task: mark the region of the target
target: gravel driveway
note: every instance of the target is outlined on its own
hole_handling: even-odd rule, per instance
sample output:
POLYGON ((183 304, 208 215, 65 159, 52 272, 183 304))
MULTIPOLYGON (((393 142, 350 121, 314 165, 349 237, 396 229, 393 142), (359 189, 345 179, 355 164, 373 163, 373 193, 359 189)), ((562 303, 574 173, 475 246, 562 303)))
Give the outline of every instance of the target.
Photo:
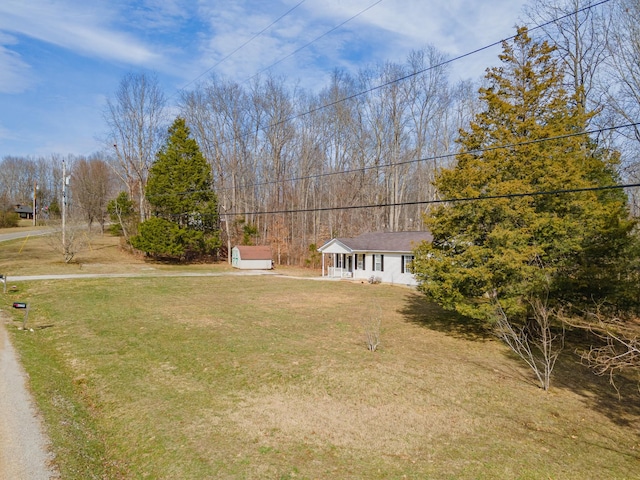
POLYGON ((17 356, 8 336, 5 323, 10 319, 0 310, 0 478, 10 480, 46 480, 60 478, 51 465, 51 456, 47 448, 47 440, 44 434, 40 420, 32 399, 26 388, 26 374, 17 360, 17 356))

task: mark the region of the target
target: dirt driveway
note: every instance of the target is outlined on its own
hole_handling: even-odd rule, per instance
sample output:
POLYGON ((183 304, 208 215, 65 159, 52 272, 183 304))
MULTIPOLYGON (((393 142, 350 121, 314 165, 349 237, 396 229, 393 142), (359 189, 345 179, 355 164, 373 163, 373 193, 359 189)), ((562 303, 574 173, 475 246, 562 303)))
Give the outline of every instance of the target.
POLYGON ((10 342, 6 324, 9 318, 4 312, 0 311, 0 478, 15 480, 47 480, 60 478, 58 474, 51 466, 52 458, 47 448, 47 441, 32 399, 26 388, 26 375, 18 361, 15 350, 10 342))

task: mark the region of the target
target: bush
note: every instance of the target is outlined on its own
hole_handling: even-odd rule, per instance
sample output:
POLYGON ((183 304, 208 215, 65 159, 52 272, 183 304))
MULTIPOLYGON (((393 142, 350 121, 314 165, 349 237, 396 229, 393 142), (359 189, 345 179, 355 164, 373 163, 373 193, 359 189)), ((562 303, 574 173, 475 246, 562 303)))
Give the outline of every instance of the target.
POLYGON ((171 257, 178 258, 185 254, 184 244, 181 240, 181 231, 178 225, 163 218, 153 217, 140 224, 138 235, 131 237, 131 245, 135 248, 155 257, 171 257))
POLYGON ((0 228, 4 228, 17 227, 20 219, 19 215, 10 209, 6 210, 0 210, 0 228))

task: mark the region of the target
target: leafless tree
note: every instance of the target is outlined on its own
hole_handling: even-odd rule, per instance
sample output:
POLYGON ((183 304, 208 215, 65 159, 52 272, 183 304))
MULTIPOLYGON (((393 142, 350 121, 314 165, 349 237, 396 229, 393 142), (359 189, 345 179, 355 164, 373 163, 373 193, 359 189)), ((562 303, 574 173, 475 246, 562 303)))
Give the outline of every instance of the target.
POLYGON ((608 23, 610 5, 601 5, 588 8, 593 1, 585 0, 532 0, 524 9, 534 25, 541 25, 545 39, 557 48, 557 54, 566 69, 568 91, 575 93, 577 101, 586 109, 596 111, 602 108, 602 98, 597 79, 608 55, 607 47, 608 23))
POLYGON ((571 317, 563 317, 564 322, 572 326, 591 332, 594 336, 595 344, 582 352, 582 357, 597 375, 609 375, 611 385, 617 389, 616 381, 616 375, 622 373, 635 374, 640 386, 640 323, 637 318, 624 319, 620 317, 604 315, 597 306, 593 312, 586 312, 581 318, 571 317))
POLYGON ((87 245, 88 239, 86 231, 82 226, 77 223, 67 223, 63 232, 60 220, 56 219, 49 219, 46 224, 52 228, 52 232, 46 237, 51 248, 62 256, 65 263, 70 263, 80 251, 87 245))
POLYGON ((36 164, 32 159, 23 157, 7 156, 0 161, 0 190, 13 204, 30 204, 34 189, 34 182, 36 182, 36 164))
POLYGON ((317 94, 287 86, 283 78, 269 76, 255 79, 248 87, 214 76, 182 96, 181 110, 212 169, 228 249, 241 240, 233 224, 239 218, 258 229, 258 237, 276 247, 281 262, 304 264, 311 244, 320 244, 334 235, 356 235, 364 231, 418 229, 421 225, 421 207, 406 208, 401 205, 404 201, 432 199, 435 195, 431 185, 438 162, 424 162, 421 158, 452 152, 455 133, 468 119, 469 106, 474 104, 469 88, 449 88, 446 68, 437 66, 445 59, 436 49, 428 48, 413 53, 404 64, 389 63, 364 69, 355 77, 337 69, 333 73, 328 86, 317 94), (388 204, 377 209, 332 208, 376 204, 388 204), (264 214, 260 213, 289 211, 293 213, 264 214), (402 80, 408 72, 416 72, 402 80))
MULTIPOLYGON (((432 159, 428 161, 416 161, 410 168, 411 180, 407 186, 407 198, 413 201, 433 200, 437 197, 433 184, 437 170, 448 163, 444 160, 439 160, 454 151, 454 140, 460 129, 467 126, 468 119, 465 114, 463 90, 457 91, 449 85, 448 69, 445 65, 446 56, 433 47, 428 47, 410 53, 408 60, 409 73, 422 72, 412 76, 403 83, 411 102, 409 106, 410 114, 409 128, 411 133, 409 154, 411 160, 432 159)), ((419 229, 423 206, 406 207, 401 230, 419 229)), ((476 92, 470 92, 471 98, 477 97, 476 92)))
MULTIPOLYGON (((607 39, 607 51, 608 51, 606 76, 603 80, 603 88, 606 92, 606 111, 610 124, 616 125, 629 124, 628 128, 616 130, 623 135, 617 139, 616 147, 621 151, 621 174, 626 181, 635 182, 640 178, 640 163, 637 159, 640 152, 640 129, 637 124, 640 113, 640 63, 638 59, 640 55, 640 4, 635 0, 620 0, 610 4, 610 26, 607 39)), ((629 192, 632 212, 636 216, 640 216, 640 194, 636 188, 629 192)))
POLYGON ((104 117, 109 129, 107 144, 114 149, 116 156, 117 173, 128 188, 130 197, 137 200, 141 222, 147 215, 144 191, 146 186, 148 171, 155 155, 159 148, 166 121, 166 99, 158 81, 157 77, 144 74, 128 74, 122 80, 114 97, 108 100, 104 117))
POLYGON ((496 318, 495 331, 497 336, 506 343, 511 350, 517 355, 531 368, 539 382, 541 388, 547 391, 550 387, 551 376, 557 359, 564 346, 565 333, 564 328, 557 332, 552 331, 553 320, 557 317, 557 312, 549 308, 547 298, 534 297, 530 299, 532 318, 522 326, 514 325, 496 299, 496 318))
POLYGON ((381 330, 382 310, 378 304, 374 304, 369 307, 361 320, 361 322, 365 336, 365 343, 369 351, 376 351, 380 344, 381 338, 381 330))
POLYGON ((73 193, 79 209, 84 217, 90 232, 92 223, 96 220, 100 225, 103 233, 106 216, 106 205, 111 198, 114 183, 113 178, 113 172, 106 162, 99 158, 93 158, 89 159, 81 158, 74 163, 72 177, 73 193))

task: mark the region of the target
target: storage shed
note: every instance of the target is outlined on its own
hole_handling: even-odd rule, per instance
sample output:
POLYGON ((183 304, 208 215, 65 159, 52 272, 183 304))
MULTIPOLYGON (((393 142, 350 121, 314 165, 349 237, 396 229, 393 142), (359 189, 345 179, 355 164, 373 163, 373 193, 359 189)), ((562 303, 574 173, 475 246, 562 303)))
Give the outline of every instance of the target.
POLYGON ((232 267, 240 269, 272 269, 272 257, 271 248, 268 246, 236 246, 232 248, 232 267))

